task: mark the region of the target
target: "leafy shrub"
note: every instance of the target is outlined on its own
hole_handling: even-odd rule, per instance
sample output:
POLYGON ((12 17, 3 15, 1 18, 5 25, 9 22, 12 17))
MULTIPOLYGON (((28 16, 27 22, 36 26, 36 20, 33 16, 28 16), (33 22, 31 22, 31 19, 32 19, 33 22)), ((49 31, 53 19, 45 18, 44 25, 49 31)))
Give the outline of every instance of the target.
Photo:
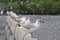
POLYGON ((6 4, 7 5, 7 9, 10 10, 12 10, 18 14, 44 14, 53 15, 60 14, 60 10, 59 12, 60 8, 60 0, 22 0, 24 1, 18 0, 6 0, 4 1, 0 1, 6 4))

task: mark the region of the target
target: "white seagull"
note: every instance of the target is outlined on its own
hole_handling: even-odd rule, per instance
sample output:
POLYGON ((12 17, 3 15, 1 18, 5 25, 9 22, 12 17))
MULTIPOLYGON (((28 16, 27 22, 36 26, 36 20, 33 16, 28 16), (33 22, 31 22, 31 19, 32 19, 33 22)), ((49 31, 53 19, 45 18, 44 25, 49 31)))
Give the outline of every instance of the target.
POLYGON ((28 17, 23 16, 23 17, 17 19, 17 22, 18 20, 21 26, 23 25, 21 24, 24 24, 27 18, 28 17))
POLYGON ((36 37, 34 33, 37 31, 35 30, 37 30, 41 27, 40 20, 41 19, 37 19, 36 22, 31 24, 32 25, 32 29, 31 27, 29 31, 31 33, 31 37, 35 38, 36 37))
POLYGON ((4 9, 3 11, 2 9, 1 14, 3 14, 4 9))
POLYGON ((32 28, 31 23, 31 21, 29 17, 25 22, 26 23, 22 24, 22 27, 24 27, 28 29, 32 28))
POLYGON ((6 13, 9 13, 7 14, 16 19, 20 16, 16 15, 17 14, 12 11, 6 13))
POLYGON ((35 31, 36 30, 41 26, 40 21, 40 19, 37 19, 36 22, 31 24, 32 26, 31 31, 35 31))

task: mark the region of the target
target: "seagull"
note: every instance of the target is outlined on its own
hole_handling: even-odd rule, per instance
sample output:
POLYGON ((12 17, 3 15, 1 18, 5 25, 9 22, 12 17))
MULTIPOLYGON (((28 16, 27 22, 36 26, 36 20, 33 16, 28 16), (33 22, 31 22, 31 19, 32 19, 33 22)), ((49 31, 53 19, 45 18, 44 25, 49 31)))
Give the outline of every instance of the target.
POLYGON ((37 19, 35 23, 32 23, 32 27, 36 29, 37 30, 40 26, 40 19, 37 19))
POLYGON ((28 17, 23 16, 23 17, 16 19, 20 25, 21 27, 23 23, 24 24, 27 18, 28 17))
POLYGON ((17 14, 12 11, 9 12, 7 12, 8 14, 9 15, 13 18, 15 19, 20 18, 18 17, 20 16, 16 15, 17 14))
POLYGON ((36 22, 31 24, 32 25, 32 29, 31 27, 29 31, 31 33, 31 37, 34 38, 35 38, 34 32, 40 28, 41 27, 40 20, 41 19, 37 19, 36 22))
POLYGON ((24 27, 28 29, 32 28, 31 23, 32 23, 30 19, 32 18, 28 18, 25 22, 26 23, 22 24, 22 27, 24 27))
POLYGON ((10 16, 12 16, 12 13, 15 13, 12 11, 7 11, 7 14, 10 16))
POLYGON ((4 10, 3 11, 2 9, 1 14, 3 14, 4 10))
POLYGON ((25 22, 27 18, 24 16, 21 18, 20 19, 21 22, 19 23, 24 23, 25 22))

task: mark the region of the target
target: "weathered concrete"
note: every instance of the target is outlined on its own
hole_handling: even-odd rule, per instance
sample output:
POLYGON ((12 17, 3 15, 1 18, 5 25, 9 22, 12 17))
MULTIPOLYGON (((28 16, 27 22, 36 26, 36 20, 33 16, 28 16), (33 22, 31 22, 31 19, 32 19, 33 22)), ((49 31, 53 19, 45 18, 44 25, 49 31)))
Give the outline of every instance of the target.
POLYGON ((7 17, 5 16, 0 16, 0 33, 4 33, 5 32, 5 28, 7 25, 7 17))
MULTIPOLYGON (((36 31, 37 36, 38 34, 37 38, 40 40, 60 40, 60 16, 47 16, 49 15, 45 16, 42 16, 38 15, 34 16, 33 14, 33 16, 29 15, 26 17, 31 17, 31 19, 33 22, 38 18, 42 18, 40 19, 46 23, 41 23, 41 27, 36 31)), ((1 35, 0 38, 1 40, 4 40, 2 39, 1 38, 2 37, 3 38, 1 35)), ((25 16, 27 15, 22 15, 25 16)), ((4 17, 4 19, 5 19, 5 18, 4 17)))
POLYGON ((5 28, 7 24, 7 20, 6 16, 0 16, 0 40, 5 40, 6 35, 5 34, 5 28))
POLYGON ((5 34, 0 34, 0 40, 5 40, 5 34))
MULTIPOLYGON (((46 23, 41 23, 41 27, 36 31, 37 36, 38 34, 37 38, 40 40, 60 40, 60 15, 58 16, 48 16, 50 15, 43 16, 45 15, 42 16, 38 15, 34 16, 33 14, 33 16, 30 15, 26 17, 31 17, 32 21, 34 21, 39 18, 42 18, 40 19, 46 23)), ((25 14, 25 16, 26 16, 26 15, 25 14)))

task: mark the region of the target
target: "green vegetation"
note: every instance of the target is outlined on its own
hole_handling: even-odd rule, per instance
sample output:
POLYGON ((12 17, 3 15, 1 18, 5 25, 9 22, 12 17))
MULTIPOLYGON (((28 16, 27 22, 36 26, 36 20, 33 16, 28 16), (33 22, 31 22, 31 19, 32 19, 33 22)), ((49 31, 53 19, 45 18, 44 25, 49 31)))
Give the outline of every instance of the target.
POLYGON ((60 0, 22 0, 24 1, 20 0, 0 0, 0 2, 2 2, 6 4, 8 10, 12 10, 18 14, 41 14, 44 15, 42 14, 55 15, 59 15, 60 13, 60 0))

